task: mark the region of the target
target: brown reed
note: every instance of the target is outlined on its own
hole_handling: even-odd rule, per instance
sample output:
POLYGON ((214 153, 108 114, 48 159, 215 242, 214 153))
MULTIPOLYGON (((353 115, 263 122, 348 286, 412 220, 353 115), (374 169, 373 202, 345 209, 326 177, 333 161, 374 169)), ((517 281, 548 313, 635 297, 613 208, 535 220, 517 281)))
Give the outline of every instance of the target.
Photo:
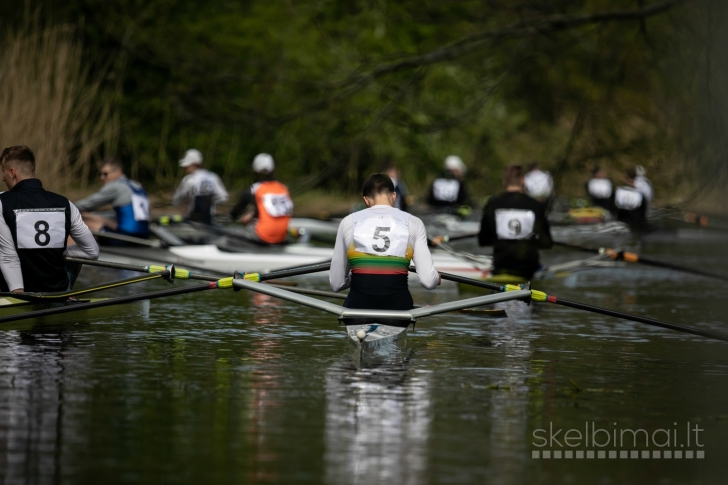
POLYGON ((119 133, 114 119, 111 100, 101 92, 102 75, 93 78, 83 58, 82 47, 70 28, 62 26, 40 28, 37 21, 9 34, 0 45, 0 145, 4 147, 14 145, 27 145, 36 153, 37 175, 47 189, 62 193, 72 187, 86 187, 93 162, 104 155, 100 152, 105 145, 113 144, 119 133))

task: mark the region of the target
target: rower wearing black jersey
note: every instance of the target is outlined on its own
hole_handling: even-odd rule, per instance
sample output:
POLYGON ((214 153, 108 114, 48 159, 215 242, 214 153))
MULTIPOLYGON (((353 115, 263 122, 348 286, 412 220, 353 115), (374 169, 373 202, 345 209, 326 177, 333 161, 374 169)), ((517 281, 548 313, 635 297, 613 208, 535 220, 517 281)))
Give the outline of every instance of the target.
POLYGON ((442 175, 434 180, 431 186, 427 201, 430 206, 434 207, 451 209, 469 205, 470 203, 469 196, 464 181, 467 168, 461 158, 454 155, 450 155, 445 160, 445 169, 442 175))
POLYGON ((506 192, 490 197, 484 208, 478 240, 481 246, 493 245, 493 275, 511 275, 529 280, 540 267, 539 256, 539 248, 547 249, 552 247, 553 243, 548 222, 542 204, 524 193, 524 171, 521 165, 511 165, 506 170, 504 182, 506 192))
POLYGON ((635 168, 626 169, 625 176, 625 185, 617 187, 614 193, 614 208, 616 219, 627 224, 634 230, 639 231, 646 229, 647 223, 647 211, 648 203, 643 193, 638 190, 635 186, 635 179, 637 175, 635 168))
POLYGON ((408 276, 410 263, 413 259, 422 286, 428 289, 435 289, 440 282, 439 274, 435 269, 427 244, 427 237, 424 225, 420 219, 393 207, 397 196, 390 176, 383 173, 377 173, 369 176, 364 182, 363 191, 364 201, 368 208, 351 214, 342 220, 338 230, 330 271, 330 285, 335 292, 350 287, 344 306, 348 308, 395 310, 409 310, 413 308, 413 301, 408 288, 408 276))
POLYGON ((613 206, 613 196, 614 196, 612 183, 608 178, 606 173, 602 168, 597 166, 592 170, 592 178, 587 182, 586 187, 587 193, 591 199, 593 206, 601 207, 607 210, 612 210, 613 206))
POLYGON ((27 146, 14 146, 5 149, 0 156, 3 179, 9 190, 0 195, 0 267, 3 277, 0 282, 1 291, 24 292, 47 292, 64 291, 70 289, 77 272, 65 265, 64 255, 88 259, 97 259, 99 252, 96 242, 82 219, 79 210, 63 196, 44 190, 40 180, 35 178, 35 156, 27 146), (75 240, 76 245, 66 246, 69 235, 75 240))

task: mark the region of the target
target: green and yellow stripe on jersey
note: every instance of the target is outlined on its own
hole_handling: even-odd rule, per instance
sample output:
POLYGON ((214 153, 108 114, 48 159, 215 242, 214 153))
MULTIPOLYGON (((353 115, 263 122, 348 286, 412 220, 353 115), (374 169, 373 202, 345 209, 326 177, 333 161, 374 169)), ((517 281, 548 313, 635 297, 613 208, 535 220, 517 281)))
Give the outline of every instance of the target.
POLYGON ((410 263, 414 253, 413 247, 409 244, 405 253, 405 257, 389 256, 379 256, 356 251, 353 242, 347 247, 347 255, 350 265, 352 273, 357 274, 390 275, 397 275, 408 274, 410 263))

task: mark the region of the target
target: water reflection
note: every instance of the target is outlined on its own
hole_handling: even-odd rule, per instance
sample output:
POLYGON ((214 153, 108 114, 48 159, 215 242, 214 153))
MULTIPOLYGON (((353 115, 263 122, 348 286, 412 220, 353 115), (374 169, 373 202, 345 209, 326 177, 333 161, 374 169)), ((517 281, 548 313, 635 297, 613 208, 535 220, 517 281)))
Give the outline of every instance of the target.
POLYGON ((351 364, 336 364, 328 370, 326 380, 325 462, 326 466, 325 481, 330 484, 353 483, 369 484, 376 483, 418 484, 427 481, 427 454, 432 418, 431 387, 431 372, 412 371, 408 367, 409 357, 396 351, 389 355, 353 368, 351 364))
POLYGON ((64 334, 43 334, 33 335, 25 333, 9 332, 0 335, 0 417, 0 483, 22 482, 27 483, 47 482, 59 479, 61 471, 60 451, 62 447, 63 411, 64 392, 63 382, 65 366, 64 360, 65 338, 64 334))

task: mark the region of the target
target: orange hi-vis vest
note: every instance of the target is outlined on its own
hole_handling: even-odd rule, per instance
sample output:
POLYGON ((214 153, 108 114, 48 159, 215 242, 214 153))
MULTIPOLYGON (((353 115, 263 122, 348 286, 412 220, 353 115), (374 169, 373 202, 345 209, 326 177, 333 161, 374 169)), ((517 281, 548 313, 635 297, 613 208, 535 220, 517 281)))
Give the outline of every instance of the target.
POLYGON ((286 186, 278 181, 265 181, 254 185, 251 189, 255 197, 256 204, 258 211, 258 221, 255 228, 256 233, 261 240, 268 243, 275 244, 283 242, 287 236, 288 225, 293 209, 293 204, 286 186))

